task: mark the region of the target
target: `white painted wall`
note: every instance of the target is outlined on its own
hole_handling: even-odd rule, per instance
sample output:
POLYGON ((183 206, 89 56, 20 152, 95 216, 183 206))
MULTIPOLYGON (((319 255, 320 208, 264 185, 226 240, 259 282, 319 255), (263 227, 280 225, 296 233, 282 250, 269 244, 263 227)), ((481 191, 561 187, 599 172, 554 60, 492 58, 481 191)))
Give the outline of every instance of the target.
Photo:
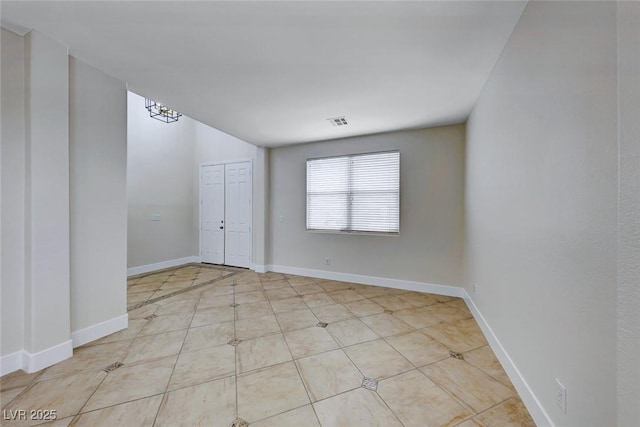
MULTIPOLYGON (((239 160, 252 160, 254 164, 254 184, 267 182, 266 151, 185 116, 181 117, 178 122, 167 124, 150 118, 144 107, 144 98, 129 91, 128 102, 128 267, 132 268, 199 255, 199 173, 201 164, 239 160), (151 214, 161 214, 161 222, 151 222, 151 214)), ((264 186, 254 185, 253 217, 254 221, 254 260, 264 260, 264 246, 266 199, 263 192, 264 186)))
POLYGON ((618 427, 640 425, 640 176, 640 95, 640 2, 619 2, 618 7, 618 78, 619 132, 619 167, 618 262, 618 397, 618 427))
POLYGON ((69 70, 67 48, 55 41, 35 31, 31 31, 25 38, 26 66, 26 217, 25 336, 25 351, 35 353, 69 341, 70 324, 69 185, 69 109, 68 104, 69 70))
POLYGON ((1 329, 1 357, 23 349, 24 321, 25 239, 25 137, 24 98, 25 94, 24 69, 25 60, 24 53, 24 38, 2 28, 0 37, 1 41, 1 133, 0 159, 1 163, 1 215, 1 226, 2 232, 0 265, 1 329))
POLYGON ((270 163, 270 241, 271 265, 301 268, 458 286, 462 285, 464 150, 464 125, 456 125, 429 129, 381 134, 272 149, 270 163), (401 188, 400 231, 399 236, 384 236, 306 232, 306 158, 400 149, 401 188), (331 258, 329 267, 324 264, 326 256, 331 258))
MULTIPOLYGON (((616 5, 612 2, 529 2, 468 120, 466 175, 466 243, 467 291, 556 426, 611 426, 616 424, 616 327, 617 119, 616 74, 616 5), (562 413, 555 401, 555 377, 567 387, 567 414, 562 413), (473 295, 471 284, 478 285, 478 293, 473 295)), ((541 426, 547 422, 538 417, 541 426)))
POLYGON ((230 135, 197 121, 188 118, 194 128, 195 160, 200 164, 202 163, 254 158, 256 157, 257 146, 251 144, 230 135))
POLYGON ((80 334, 84 342, 99 338, 126 325, 126 92, 124 84, 68 56, 67 47, 33 30, 23 37, 2 29, 2 288, 2 373, 22 368, 29 371, 40 370, 72 355, 72 331, 80 334), (119 317, 118 322, 109 324, 114 317, 119 317))
POLYGON ((266 270, 266 266, 270 263, 270 242, 269 238, 270 234, 269 228, 270 222, 270 148, 258 147, 254 164, 253 175, 254 179, 253 186, 253 228, 254 232, 253 239, 253 262, 256 271, 262 272, 266 270))
POLYGON ((198 226, 194 223, 193 206, 194 208, 193 173, 194 128, 191 122, 184 116, 177 122, 167 124, 151 118, 144 105, 144 98, 128 92, 127 153, 128 243, 127 254, 127 267, 135 267, 197 255, 198 249, 193 230, 198 226), (160 222, 151 222, 151 214, 160 214, 160 222))
POLYGON ((125 84, 70 56, 69 64, 70 80, 70 124, 71 272, 71 331, 75 332, 126 314, 127 200, 126 196, 127 132, 127 94, 125 84))

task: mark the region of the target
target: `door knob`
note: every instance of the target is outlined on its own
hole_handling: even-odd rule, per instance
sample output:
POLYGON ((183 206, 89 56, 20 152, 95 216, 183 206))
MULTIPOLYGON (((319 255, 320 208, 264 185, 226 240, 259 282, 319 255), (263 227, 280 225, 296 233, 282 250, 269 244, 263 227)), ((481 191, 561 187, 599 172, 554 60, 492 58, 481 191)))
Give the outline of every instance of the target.
POLYGON ((225 227, 221 226, 220 225, 219 229, 223 229, 225 227))

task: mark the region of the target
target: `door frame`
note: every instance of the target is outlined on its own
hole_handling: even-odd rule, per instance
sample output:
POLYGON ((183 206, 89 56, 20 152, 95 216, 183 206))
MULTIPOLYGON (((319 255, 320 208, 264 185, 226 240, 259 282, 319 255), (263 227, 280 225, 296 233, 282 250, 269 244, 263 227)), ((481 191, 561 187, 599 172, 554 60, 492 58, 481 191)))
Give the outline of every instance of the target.
MULTIPOLYGON (((198 179, 199 183, 198 187, 199 191, 199 202, 198 206, 199 212, 199 216, 198 238, 199 244, 199 257, 202 258, 202 205, 203 201, 202 196, 202 168, 206 166, 213 166, 240 163, 250 163, 251 175, 251 194, 249 218, 250 230, 249 240, 250 250, 249 269, 253 270, 253 235, 254 231, 253 224, 253 191, 254 185, 253 162, 253 158, 245 158, 243 159, 237 159, 200 163, 198 170, 198 179)), ((226 173, 225 175, 225 199, 226 197, 226 173)), ((225 228, 226 226, 226 205, 225 207, 225 228)))

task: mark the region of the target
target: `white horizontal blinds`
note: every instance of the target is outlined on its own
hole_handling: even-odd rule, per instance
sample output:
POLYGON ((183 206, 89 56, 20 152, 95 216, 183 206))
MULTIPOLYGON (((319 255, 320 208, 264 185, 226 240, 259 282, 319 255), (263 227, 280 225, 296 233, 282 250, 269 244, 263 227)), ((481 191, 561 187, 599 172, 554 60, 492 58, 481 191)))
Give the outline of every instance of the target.
POLYGON ((397 233, 399 229, 399 152, 387 152, 354 156, 351 159, 351 230, 358 231, 372 231, 390 233, 397 233))
POLYGON ((349 171, 349 161, 347 157, 337 157, 333 158, 307 160, 307 229, 318 230, 346 230, 348 225, 349 171))
POLYGON ((307 160, 307 230, 331 230, 394 233, 399 232, 399 152, 387 152, 307 160))

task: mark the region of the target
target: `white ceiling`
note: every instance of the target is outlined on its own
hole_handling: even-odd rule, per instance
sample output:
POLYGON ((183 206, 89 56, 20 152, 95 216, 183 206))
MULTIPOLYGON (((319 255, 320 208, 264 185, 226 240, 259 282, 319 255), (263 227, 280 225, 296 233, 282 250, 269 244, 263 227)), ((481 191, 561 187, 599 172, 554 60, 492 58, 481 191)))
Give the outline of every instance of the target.
POLYGON ((73 56, 126 82, 131 91, 158 100, 191 117, 256 145, 275 146, 366 134, 464 122, 527 2, 523 1, 480 1, 366 2, 281 2, 81 1, 1 2, 1 14, 5 26, 18 25, 35 29, 68 46, 73 56), (345 115, 349 126, 334 127, 325 119, 345 115))

